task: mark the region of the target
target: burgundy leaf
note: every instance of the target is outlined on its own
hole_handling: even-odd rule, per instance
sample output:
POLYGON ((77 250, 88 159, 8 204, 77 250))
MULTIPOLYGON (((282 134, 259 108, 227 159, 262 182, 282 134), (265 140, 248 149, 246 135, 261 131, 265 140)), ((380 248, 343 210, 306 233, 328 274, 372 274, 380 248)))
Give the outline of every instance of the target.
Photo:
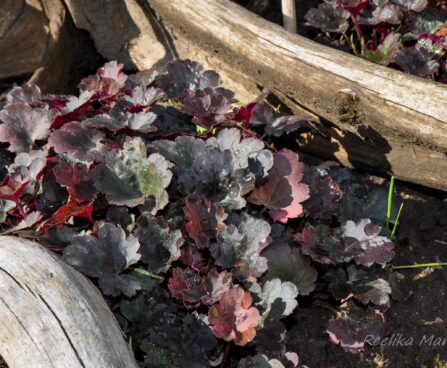
POLYGON ((284 149, 274 154, 274 164, 268 175, 268 181, 259 188, 254 189, 248 198, 248 201, 254 204, 265 206, 269 211, 270 216, 276 221, 285 223, 291 218, 299 217, 304 212, 301 203, 309 197, 309 186, 300 182, 303 177, 304 165, 299 160, 299 155, 287 149, 284 149))
POLYGON ((202 247, 209 244, 210 239, 215 237, 219 231, 222 231, 224 227, 224 220, 228 217, 223 208, 209 201, 205 197, 187 196, 186 203, 184 210, 185 216, 188 221, 186 228, 190 237, 194 240, 197 246, 202 247))
POLYGON ((374 345, 389 332, 383 320, 383 315, 372 310, 365 310, 357 306, 353 302, 349 302, 345 308, 338 314, 336 319, 330 319, 327 330, 331 341, 335 344, 339 344, 346 352, 357 353, 363 351, 366 343, 374 345))
POLYGON ((197 273, 189 269, 184 270, 180 268, 174 268, 172 271, 172 276, 169 280, 168 287, 173 297, 180 300, 188 307, 198 304, 207 294, 206 280, 197 273))
POLYGON ((112 96, 118 93, 122 87, 124 87, 127 77, 123 72, 123 64, 120 64, 115 61, 110 61, 102 67, 98 69, 97 73, 82 80, 78 86, 81 92, 86 91, 91 91, 100 92, 104 93, 109 96, 112 96))
POLYGON ((87 201, 92 199, 96 192, 92 182, 88 175, 89 174, 89 170, 88 166, 80 162, 71 163, 63 159, 54 166, 53 171, 56 177, 56 181, 63 186, 66 187, 70 195, 80 201, 87 201))
POLYGON ((56 115, 55 111, 38 108, 33 108, 26 104, 18 102, 9 104, 0 112, 0 137, 0 142, 9 143, 9 151, 18 153, 22 152, 26 152, 32 149, 36 140, 42 140, 48 137, 49 133, 49 129, 52 122, 56 115))
POLYGON ((53 132, 48 140, 49 144, 53 147, 57 154, 67 153, 79 160, 88 162, 91 161, 103 161, 106 151, 106 147, 100 141, 105 137, 101 132, 89 129, 80 123, 74 121, 64 125, 62 128, 53 132))
POLYGON ((40 224, 36 231, 39 233, 43 233, 47 235, 48 229, 56 227, 62 227, 69 219, 73 217, 77 217, 84 218, 88 220, 92 223, 94 222, 92 217, 93 207, 94 200, 90 202, 77 202, 75 198, 70 197, 67 203, 63 206, 58 209, 52 216, 52 217, 40 224))

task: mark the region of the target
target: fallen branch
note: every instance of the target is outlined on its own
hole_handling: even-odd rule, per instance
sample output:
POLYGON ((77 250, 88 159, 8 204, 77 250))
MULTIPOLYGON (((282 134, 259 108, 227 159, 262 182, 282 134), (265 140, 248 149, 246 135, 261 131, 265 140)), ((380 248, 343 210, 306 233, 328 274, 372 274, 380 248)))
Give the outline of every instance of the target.
POLYGON ((131 368, 137 366, 126 344, 116 320, 98 290, 82 275, 37 244, 17 237, 0 236, 0 354, 10 368, 21 368, 26 367, 43 368, 131 368))

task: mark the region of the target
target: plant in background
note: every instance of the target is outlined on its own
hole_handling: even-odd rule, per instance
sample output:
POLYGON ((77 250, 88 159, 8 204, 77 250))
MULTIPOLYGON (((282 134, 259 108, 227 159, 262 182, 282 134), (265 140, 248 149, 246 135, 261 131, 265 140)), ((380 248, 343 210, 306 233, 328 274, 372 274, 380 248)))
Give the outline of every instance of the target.
POLYGON ((443 83, 447 83, 446 61, 447 39, 445 30, 447 15, 439 2, 428 0, 412 0, 408 1, 394 0, 377 1, 373 0, 323 0, 318 7, 310 10, 306 15, 307 24, 322 31, 327 39, 337 47, 343 47, 344 44, 349 45, 353 53, 373 62, 398 68, 408 73, 426 78, 434 79, 443 83), (341 34, 341 39, 336 38, 341 34))
POLYGON ((137 356, 146 367, 185 367, 233 366, 298 367, 298 356, 286 350, 287 332, 283 319, 295 311, 301 296, 312 296, 317 278, 338 301, 350 301, 337 318, 328 322, 328 331, 332 341, 354 354, 363 349, 365 333, 379 338, 387 332, 383 319, 376 317, 390 305, 390 272, 385 266, 392 260, 394 244, 381 232, 375 213, 384 213, 373 191, 364 187, 366 195, 357 198, 358 188, 347 170, 335 167, 323 168, 306 166, 297 152, 263 141, 262 136, 277 137, 302 129, 308 119, 302 116, 282 116, 265 101, 266 93, 247 105, 236 107, 233 93, 221 86, 220 76, 195 62, 184 60, 170 63, 165 70, 152 69, 130 76, 125 75, 120 64, 110 61, 94 75, 81 80, 79 96, 43 95, 37 86, 16 87, 8 94, 0 112, 1 159, 6 170, 1 172, 0 197, 0 222, 4 233, 33 238, 62 254, 62 258, 96 283, 117 314, 137 356))

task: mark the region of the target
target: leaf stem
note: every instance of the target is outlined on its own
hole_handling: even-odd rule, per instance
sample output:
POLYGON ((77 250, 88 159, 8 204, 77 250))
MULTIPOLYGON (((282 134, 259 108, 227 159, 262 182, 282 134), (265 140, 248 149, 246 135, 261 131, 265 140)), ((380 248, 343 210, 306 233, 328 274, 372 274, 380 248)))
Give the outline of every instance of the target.
POLYGON ((362 47, 361 51, 363 54, 363 44, 362 40, 363 38, 363 34, 358 23, 357 22, 353 14, 351 14, 351 20, 352 22, 356 33, 359 41, 361 43, 361 47, 362 47))
POLYGON ((408 269, 413 269, 430 267, 434 267, 447 266, 447 262, 434 262, 432 263, 417 264, 411 265, 405 265, 393 266, 392 268, 393 270, 408 269))
POLYGON ((224 354, 222 361, 220 365, 220 368, 224 368, 225 366, 226 361, 228 356, 231 344, 231 342, 227 342, 227 343, 224 354))

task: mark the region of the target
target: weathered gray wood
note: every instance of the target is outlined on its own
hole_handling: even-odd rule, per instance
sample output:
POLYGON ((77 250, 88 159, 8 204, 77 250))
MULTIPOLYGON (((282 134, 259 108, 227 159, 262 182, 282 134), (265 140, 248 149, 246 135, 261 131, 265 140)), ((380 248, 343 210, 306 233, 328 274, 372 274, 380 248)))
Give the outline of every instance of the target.
POLYGON ((46 44, 48 37, 48 20, 45 15, 40 0, 5 0, 0 2, 0 79, 16 76, 28 73, 33 73, 41 64, 45 54, 46 44))
POLYGON ((295 0, 281 0, 281 1, 283 20, 284 27, 290 32, 295 33, 297 33, 297 24, 296 5, 295 0))
POLYGON ((20 238, 8 236, 0 236, 0 354, 10 368, 22 368, 26 367, 41 368, 130 368, 137 366, 126 344, 116 320, 96 287, 82 275, 37 244, 20 238))
POLYGON ((163 59, 166 52, 162 43, 157 40, 155 33, 149 20, 140 6, 138 1, 132 0, 94 0, 64 0, 77 27, 89 31, 95 43, 97 50, 105 57, 109 59, 116 59, 123 63, 126 69, 143 69, 152 67, 155 63, 163 59))
POLYGON ((4 88, 18 77, 22 78, 31 76, 29 82, 38 84, 42 91, 51 93, 74 92, 73 86, 79 82, 80 77, 85 75, 89 64, 92 71, 94 70, 98 59, 94 46, 87 34, 75 28, 63 0, 1 0, 0 5, 0 79, 4 88))

